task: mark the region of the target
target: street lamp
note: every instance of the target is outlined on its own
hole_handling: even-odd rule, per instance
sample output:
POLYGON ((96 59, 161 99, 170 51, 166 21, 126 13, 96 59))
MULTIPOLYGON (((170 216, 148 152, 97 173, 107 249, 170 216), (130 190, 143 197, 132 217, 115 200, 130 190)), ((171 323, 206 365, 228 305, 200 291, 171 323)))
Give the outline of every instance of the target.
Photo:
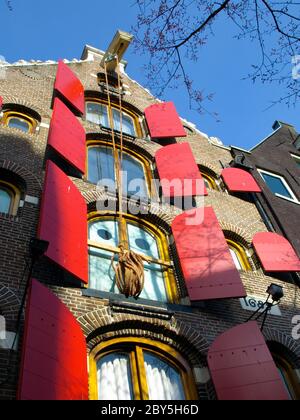
POLYGON ((268 313, 271 311, 272 307, 279 305, 280 301, 283 297, 284 295, 282 286, 272 283, 272 285, 271 283, 266 291, 269 295, 263 305, 256 310, 247 320, 246 322, 248 322, 253 319, 257 320, 263 315, 264 315, 261 327, 261 331, 263 330, 266 320, 268 313), (263 307, 264 309, 259 313, 263 307), (271 301, 268 300, 271 298, 271 301))

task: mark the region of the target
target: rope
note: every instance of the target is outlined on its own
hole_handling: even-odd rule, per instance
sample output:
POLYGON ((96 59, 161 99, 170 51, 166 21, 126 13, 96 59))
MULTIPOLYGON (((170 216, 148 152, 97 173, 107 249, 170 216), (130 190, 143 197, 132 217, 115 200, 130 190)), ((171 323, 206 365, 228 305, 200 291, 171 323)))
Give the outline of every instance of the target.
MULTIPOLYGON (((120 158, 116 147, 113 118, 112 119, 112 138, 115 161, 116 180, 118 188, 119 208, 119 240, 118 265, 114 264, 116 253, 112 256, 111 263, 115 273, 117 286, 120 292, 127 297, 133 297, 137 299, 143 290, 145 277, 144 272, 144 266, 142 257, 137 254, 133 251, 128 249, 128 244, 123 234, 123 228, 124 224, 123 219, 122 196, 123 186, 122 172, 123 156, 123 117, 122 108, 121 85, 119 69, 119 60, 116 55, 117 67, 119 98, 120 124, 120 158)), ((104 66, 108 100, 108 106, 110 115, 113 117, 111 104, 106 61, 104 66)))
POLYGON ((122 196, 123 186, 122 172, 123 160, 123 121, 122 104, 121 89, 121 85, 119 67, 119 61, 118 56, 116 56, 117 62, 117 66, 118 72, 117 70, 118 80, 119 99, 120 121, 120 154, 119 171, 120 171, 119 175, 119 205, 120 223, 122 220, 123 215, 122 204, 122 200, 120 200, 122 196))
POLYGON ((127 297, 133 297, 137 299, 140 295, 143 289, 144 285, 144 266, 142 257, 130 250, 125 249, 124 245, 120 245, 119 260, 117 265, 114 264, 114 260, 115 254, 113 255, 112 260, 112 266, 115 272, 116 279, 116 283, 119 290, 122 293, 127 297))

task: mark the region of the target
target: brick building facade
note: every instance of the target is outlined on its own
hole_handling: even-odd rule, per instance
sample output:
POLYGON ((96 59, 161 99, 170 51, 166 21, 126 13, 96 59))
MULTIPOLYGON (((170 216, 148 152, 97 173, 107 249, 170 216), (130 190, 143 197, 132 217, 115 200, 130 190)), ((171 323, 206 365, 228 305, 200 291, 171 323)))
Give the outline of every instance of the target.
MULTIPOLYGON (((74 366, 79 372, 87 358, 82 349, 81 331, 85 339, 84 349, 89 357, 89 399, 102 398, 101 384, 108 365, 114 374, 118 362, 129 376, 130 385, 124 384, 121 395, 133 398, 159 398, 151 388, 150 379, 155 365, 161 374, 165 366, 172 367, 169 380, 170 396, 194 399, 225 399, 238 398, 287 398, 283 376, 292 398, 299 398, 300 366, 300 340, 292 334, 294 317, 300 314, 300 289, 292 280, 264 271, 261 262, 262 256, 254 250, 252 243, 255 234, 269 231, 254 203, 244 192, 231 193, 221 175, 232 160, 232 151, 200 131, 191 123, 181 120, 187 136, 161 139, 151 137, 144 113, 152 104, 162 104, 122 70, 121 75, 124 118, 124 151, 142 163, 147 178, 157 176, 160 169, 156 155, 163 148, 188 143, 209 194, 194 196, 198 208, 213 208, 208 213, 216 216, 219 224, 211 228, 218 233, 221 227, 229 249, 222 250, 222 257, 230 266, 231 274, 218 272, 218 280, 214 279, 205 292, 191 285, 200 268, 195 266, 195 276, 190 271, 191 263, 182 250, 182 238, 173 225, 186 211, 162 198, 162 193, 154 189, 155 199, 138 201, 145 214, 131 215, 125 210, 124 221, 132 230, 127 241, 133 239, 149 255, 148 244, 134 233, 137 228, 146 230, 159 244, 160 258, 147 261, 146 278, 166 282, 166 292, 160 286, 148 292, 151 298, 128 298, 112 289, 102 288, 96 271, 91 269, 92 255, 97 269, 97 250, 90 236, 90 284, 77 273, 84 270, 85 261, 78 259, 75 271, 57 262, 54 251, 34 264, 32 279, 27 291, 30 240, 43 230, 42 214, 49 221, 46 210, 41 208, 46 192, 45 167, 55 180, 63 178, 69 192, 73 187, 85 201, 90 225, 96 220, 101 224, 94 229, 103 239, 112 241, 108 226, 118 212, 97 211, 97 201, 114 207, 118 198, 109 188, 92 183, 86 170, 82 177, 67 156, 61 155, 47 144, 52 113, 54 86, 58 67, 57 63, 18 63, 6 67, 5 76, 0 82, 0 92, 3 103, 0 131, 0 190, 10 205, 0 213, 1 251, 0 314, 6 323, 6 340, 0 340, 0 399, 15 399, 17 395, 22 399, 55 398, 87 398, 87 371, 70 375, 74 366), (263 332, 263 343, 256 323, 244 323, 253 312, 249 310, 267 297, 266 291, 271 282, 283 286, 284 295, 277 310, 269 313, 263 332), (267 366, 260 377, 248 378, 241 357, 257 347, 267 366), (26 310, 21 306, 25 290, 27 294, 26 310), (237 287, 228 282, 228 276, 236 279, 237 287), (227 362, 223 365, 220 361, 225 353, 227 362), (56 335, 58 344, 53 349, 53 339, 56 335), (95 276, 95 286, 91 287, 91 276, 95 276), (228 262, 230 251, 235 263, 228 262), (51 358, 49 372, 45 366, 51 358), (170 383, 178 385, 175 392, 170 383), (273 354, 271 360, 266 345, 273 354), (48 345, 50 354, 42 347, 48 345), (277 375, 276 364, 282 376, 277 375)), ((108 100, 102 63, 103 52, 86 46, 82 60, 64 63, 83 84, 86 103, 98 105, 104 119, 108 100)), ((90 118, 76 116, 86 134, 87 150, 102 146, 107 158, 113 145, 112 132, 107 124, 92 122, 95 115, 92 105, 89 111, 90 118)), ((59 228, 65 235, 67 226, 73 241, 70 224, 62 215, 58 224, 51 227, 53 242, 57 240, 59 228)), ((119 109, 117 81, 112 75, 109 80, 112 109, 119 109)), ((73 114, 81 114, 61 95, 55 94, 73 114)), ((192 245, 196 253, 192 258, 199 262, 200 241, 192 245)), ((257 372, 261 360, 251 358, 251 370, 257 372)), ((186 240, 199 237, 200 233, 186 230, 186 240)), ((116 148, 120 148, 120 132, 116 129, 114 137, 116 148)), ((67 211, 69 216, 79 211, 79 202, 67 211)), ((74 242, 75 259, 80 256, 79 245, 74 242)), ((114 253, 101 255, 107 263, 114 253)), ((98 172, 102 161, 97 154, 98 172)), ((187 244, 187 253, 191 252, 191 244, 187 244)), ((124 210, 128 200, 123 197, 124 210)), ((293 258, 294 267, 300 263, 293 258)), ((211 275, 215 275, 212 261, 211 275)))
POLYGON ((252 167, 252 174, 260 185, 263 190, 263 197, 260 197, 260 202, 269 220, 270 229, 279 233, 288 238, 299 255, 300 255, 300 229, 298 225, 295 221, 299 218, 299 200, 300 170, 299 135, 293 126, 284 122, 276 121, 273 126, 273 132, 248 152, 232 148, 233 154, 239 156, 243 155, 244 162, 252 167))

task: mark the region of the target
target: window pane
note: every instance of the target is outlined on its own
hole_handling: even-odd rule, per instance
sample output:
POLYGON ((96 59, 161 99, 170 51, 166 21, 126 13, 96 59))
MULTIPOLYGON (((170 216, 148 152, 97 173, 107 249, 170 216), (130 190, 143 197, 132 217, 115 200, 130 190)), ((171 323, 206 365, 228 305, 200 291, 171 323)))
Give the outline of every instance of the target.
POLYGON ((115 183, 115 176, 114 163, 113 152, 112 148, 106 147, 89 147, 88 150, 88 180, 93 183, 97 185, 99 181, 103 185, 107 185, 110 189, 114 189, 115 183))
POLYGON ((185 400, 184 390, 180 374, 170 365, 165 362, 161 359, 156 357, 148 352, 144 352, 144 359, 149 395, 149 400, 185 400))
POLYGON ((105 356, 98 361, 97 366, 98 395, 99 400, 133 400, 133 389, 130 371, 130 362, 127 354, 115 354, 117 353, 105 356))
MULTIPOLYGON (((115 273, 111 264, 112 252, 96 248, 91 246, 89 249, 89 288, 106 292, 119 293, 118 289, 115 282, 115 273)), ((118 233, 118 223, 114 220, 98 220, 89 224, 89 240, 90 240, 99 244, 117 247, 119 242, 118 233)))
POLYGON ((118 225, 117 221, 113 220, 98 220, 89 223, 89 239, 94 242, 101 243, 112 246, 117 247, 119 242, 118 231, 118 225))
POLYGON ((12 199, 10 195, 6 190, 2 189, 0 189, 0 212, 3 213, 9 213, 10 208, 12 199))
MULTIPOLYGON (((135 130, 133 119, 129 116, 124 113, 122 113, 122 132, 129 135, 134 136, 136 135, 135 130)), ((121 131, 120 118, 120 113, 118 110, 114 109, 113 110, 114 129, 118 131, 121 131)))
POLYGON ((292 195, 291 195, 281 179, 265 173, 261 173, 264 179, 271 191, 275 194, 277 194, 293 199, 292 195))
POLYGON ((137 252, 154 258, 159 259, 159 251, 156 238, 143 228, 133 224, 129 223, 128 222, 127 226, 129 242, 129 246, 132 250, 137 252))
POLYGON ((143 165, 138 161, 131 156, 123 152, 122 166, 123 176, 123 183, 124 187, 127 186, 127 195, 130 196, 134 195, 140 198, 147 198, 148 196, 147 188, 144 171, 143 165))
POLYGON ((297 157, 293 156, 293 158, 298 167, 300 168, 300 157, 297 157))
POLYGON ((211 186, 208 180, 202 175, 203 180, 205 185, 207 189, 211 189, 211 186))
MULTIPOLYGON (((115 172, 113 152, 113 148, 102 146, 88 147, 88 180, 96 185, 99 181, 103 185, 107 185, 111 191, 115 189, 115 172)), ((122 165, 123 177, 123 192, 130 196, 134 195, 141 198, 147 198, 148 196, 147 186, 145 176, 143 165, 127 153, 123 153, 122 165)))
POLYGON ((103 105, 99 103, 91 102, 87 102, 86 105, 86 117, 87 121, 109 128, 110 126, 107 110, 107 106, 103 105))
POLYGON ((25 120, 20 118, 14 117, 13 118, 9 118, 8 122, 8 126, 12 128, 16 128, 23 131, 24 132, 28 132, 30 128, 30 123, 25 120))
POLYGON ((235 265, 238 270, 242 270, 243 268, 236 250, 230 247, 229 246, 231 257, 232 255, 233 260, 235 265))
POLYGON ((162 302, 167 302, 168 300, 166 291, 165 286, 165 282, 164 275, 160 266, 157 264, 150 263, 152 264, 144 264, 144 272, 145 278, 144 287, 140 296, 140 298, 152 300, 162 302))
POLYGON ((111 264, 112 253, 108 251, 103 250, 93 247, 89 247, 89 288, 105 292, 119 293, 115 280, 115 273, 111 264))

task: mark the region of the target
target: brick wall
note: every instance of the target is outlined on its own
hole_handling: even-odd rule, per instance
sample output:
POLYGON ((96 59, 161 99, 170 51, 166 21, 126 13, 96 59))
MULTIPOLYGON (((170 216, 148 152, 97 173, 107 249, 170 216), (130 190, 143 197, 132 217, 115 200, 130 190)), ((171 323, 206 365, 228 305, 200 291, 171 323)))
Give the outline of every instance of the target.
MULTIPOLYGON (((70 287, 64 287, 69 277, 59 268, 44 259, 36 267, 34 276, 48 285, 70 309, 78 320, 86 336, 88 351, 98 342, 117 335, 145 336, 168 343, 178 349, 196 371, 207 367, 206 357, 209 346, 217 336, 227 329, 245 321, 250 313, 242 309, 238 299, 207 302, 195 307, 180 305, 172 308, 173 315, 170 320, 142 316, 136 304, 133 314, 120 311, 120 308, 111 306, 109 299, 96 297, 70 282, 70 287)), ((26 184, 25 194, 40 200, 44 174, 44 161, 49 123, 51 116, 51 104, 56 68, 53 64, 13 66, 7 69, 7 78, 0 81, 0 93, 6 103, 23 105, 37 112, 40 116, 43 127, 35 134, 23 134, 17 130, 0 126, 0 166, 20 176, 26 184)), ((24 257, 27 252, 30 238, 36 235, 40 206, 26 201, 15 217, 0 215, 0 310, 6 317, 9 330, 16 331, 17 314, 24 290, 26 279, 24 272, 26 265, 24 257)), ((265 332, 266 338, 286 346, 294 356, 293 367, 299 369, 300 343, 291 339, 291 318, 300 312, 300 296, 298 287, 264 275, 254 255, 250 258, 255 271, 242 273, 242 279, 248 294, 264 297, 267 286, 273 281, 284 286, 285 296, 280 306, 283 316, 269 316, 265 332)), ((256 232, 267 230, 256 209, 254 204, 221 191, 209 191, 204 204, 213 206, 223 229, 241 238, 251 256, 251 239, 256 232)), ((177 141, 189 141, 198 165, 208 166, 219 177, 223 166, 229 163, 232 157, 229 149, 211 144, 206 137, 195 131, 186 138, 177 141)), ((20 353, 1 349, 0 354, 0 399, 15 398, 20 353)), ((128 93, 123 100, 139 110, 141 115, 145 107, 157 100, 135 82, 123 74, 122 79, 128 93)), ((78 76, 88 91, 99 91, 96 75, 99 71, 99 62, 80 62, 69 65, 78 76)), ((171 222, 181 210, 167 205, 153 205, 147 218, 169 234, 171 222)), ((95 201, 100 197, 111 198, 103 191, 96 190, 95 186, 83 180, 72 178, 85 198, 89 209, 95 208, 95 201)), ((146 139, 131 140, 127 137, 125 145, 142 153, 151 161, 161 145, 146 139)), ((199 396, 204 399, 216 398, 210 379, 203 383, 198 379, 199 396)), ((88 136, 107 138, 107 131, 102 133, 96 125, 82 121, 88 136)), ((183 279, 179 268, 177 276, 178 284, 183 285, 183 279)), ((170 247, 171 254, 176 264, 176 250, 170 247)), ((186 291, 182 286, 181 296, 186 297, 186 291)))

